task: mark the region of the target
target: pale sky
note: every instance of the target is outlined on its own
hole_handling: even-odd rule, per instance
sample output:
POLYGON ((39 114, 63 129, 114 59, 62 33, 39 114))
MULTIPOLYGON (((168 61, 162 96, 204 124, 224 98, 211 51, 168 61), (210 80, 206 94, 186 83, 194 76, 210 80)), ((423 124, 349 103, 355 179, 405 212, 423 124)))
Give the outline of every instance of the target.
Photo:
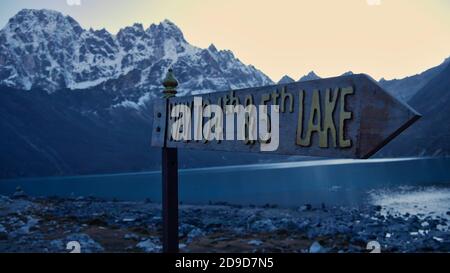
POLYGON ((296 79, 312 70, 322 77, 335 76, 347 71, 367 73, 377 79, 384 77, 388 79, 409 76, 441 63, 445 58, 450 56, 450 0, 220 0, 1 0, 0 25, 6 24, 7 20, 23 8, 44 8, 55 9, 73 17, 85 28, 91 27, 95 29, 105 28, 114 34, 121 28, 138 22, 147 27, 152 23, 157 23, 167 18, 179 26, 190 44, 204 48, 213 42, 218 49, 230 49, 244 63, 254 65, 276 81, 286 74, 296 79), (81 5, 68 5, 77 1, 81 1, 81 5))

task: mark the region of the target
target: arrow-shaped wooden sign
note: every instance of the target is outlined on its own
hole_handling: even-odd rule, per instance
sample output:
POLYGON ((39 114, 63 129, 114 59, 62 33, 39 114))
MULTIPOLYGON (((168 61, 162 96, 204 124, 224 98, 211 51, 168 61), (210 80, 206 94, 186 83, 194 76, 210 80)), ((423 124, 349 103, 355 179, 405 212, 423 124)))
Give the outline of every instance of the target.
MULTIPOLYGON (((382 89, 373 79, 363 74, 347 76, 253 88, 158 100, 154 101, 154 112, 152 146, 175 148, 185 148, 207 150, 250 152, 261 152, 261 145, 277 141, 276 148, 268 153, 341 158, 368 158, 417 120, 420 116, 417 112, 382 89), (232 127, 227 127, 227 105, 247 107, 254 104, 257 111, 261 105, 267 105, 271 110, 276 104, 279 108, 274 112, 268 111, 265 128, 273 136, 268 139, 250 138, 250 117, 244 115, 245 121, 244 139, 238 140, 239 129, 234 117, 232 127), (205 110, 212 105, 218 106, 224 112, 211 114, 211 109, 205 110), (230 128, 234 129, 234 138, 228 138, 230 128), (278 123, 271 123, 275 117, 274 113, 278 114, 278 123), (209 133, 215 134, 216 138, 211 139, 209 133), (273 137, 278 130, 278 138, 273 137), (181 110, 190 110, 183 114, 181 110), (196 115, 200 120, 195 121, 196 115)), ((262 124, 258 116, 254 128, 260 128, 262 124)))

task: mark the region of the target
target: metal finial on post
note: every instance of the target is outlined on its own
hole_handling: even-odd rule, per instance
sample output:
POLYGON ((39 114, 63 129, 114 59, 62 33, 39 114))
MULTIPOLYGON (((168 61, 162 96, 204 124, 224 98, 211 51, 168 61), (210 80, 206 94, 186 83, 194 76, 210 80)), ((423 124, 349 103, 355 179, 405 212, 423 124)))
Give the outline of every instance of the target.
MULTIPOLYGON (((178 223, 178 163, 177 148, 169 148, 164 146, 162 149, 162 209, 163 231, 162 241, 163 243, 163 253, 175 253, 179 252, 178 223)), ((166 105, 166 116, 170 116, 169 109, 169 98, 176 96, 176 87, 178 86, 178 82, 173 74, 173 70, 169 69, 167 74, 162 83, 164 87, 163 95, 166 105)), ((166 118, 166 127, 167 129, 168 118, 166 118)))
POLYGON ((175 97, 177 92, 176 89, 177 85, 178 87, 178 82, 173 73, 173 69, 169 69, 167 74, 166 75, 166 76, 162 83, 164 87, 163 96, 163 98, 166 98, 175 97))

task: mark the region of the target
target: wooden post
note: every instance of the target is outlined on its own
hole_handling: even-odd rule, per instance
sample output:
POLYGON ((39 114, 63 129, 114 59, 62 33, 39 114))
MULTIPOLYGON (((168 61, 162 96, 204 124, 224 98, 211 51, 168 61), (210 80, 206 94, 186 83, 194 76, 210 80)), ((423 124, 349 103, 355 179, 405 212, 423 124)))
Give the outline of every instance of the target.
MULTIPOLYGON (((178 163, 177 148, 168 148, 164 146, 162 149, 162 209, 163 231, 163 253, 177 253, 179 250, 178 227, 178 163)), ((175 97, 177 92, 176 89, 178 83, 173 74, 172 68, 171 70, 170 68, 163 82, 164 89, 162 97, 166 99, 167 109, 169 109, 168 104, 169 97, 175 97)), ((167 123, 171 113, 167 113, 166 123, 167 123)), ((166 127, 167 133, 171 131, 166 127)))

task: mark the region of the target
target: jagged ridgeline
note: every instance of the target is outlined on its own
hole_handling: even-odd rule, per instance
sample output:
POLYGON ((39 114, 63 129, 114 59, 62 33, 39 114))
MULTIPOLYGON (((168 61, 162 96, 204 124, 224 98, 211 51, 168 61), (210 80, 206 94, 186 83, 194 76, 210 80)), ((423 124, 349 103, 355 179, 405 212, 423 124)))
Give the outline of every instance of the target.
POLYGON ((39 88, 51 92, 61 89, 81 89, 92 88, 122 92, 131 91, 139 91, 144 92, 160 90, 162 79, 169 66, 173 67, 181 84, 179 90, 180 94, 186 94, 192 91, 200 92, 234 89, 271 84, 272 80, 253 66, 243 64, 230 50, 217 50, 214 44, 203 50, 188 43, 179 28, 168 20, 152 25, 145 29, 139 24, 123 28, 115 36, 104 29, 98 30, 84 29, 72 18, 55 11, 26 9, 13 16, 0 32, 0 84, 26 90, 39 88))

